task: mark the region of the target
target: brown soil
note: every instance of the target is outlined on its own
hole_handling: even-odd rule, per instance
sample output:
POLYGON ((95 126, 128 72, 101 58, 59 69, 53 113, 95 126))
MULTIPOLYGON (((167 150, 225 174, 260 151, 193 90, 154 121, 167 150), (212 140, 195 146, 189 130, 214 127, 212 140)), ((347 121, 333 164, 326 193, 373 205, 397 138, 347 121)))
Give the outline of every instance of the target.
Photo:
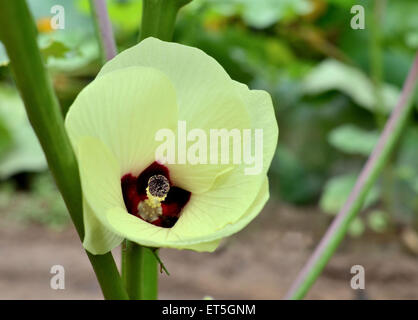
MULTIPOLYGON (((230 238, 213 254, 196 253, 188 251, 162 250, 161 256, 172 275, 160 275, 160 299, 200 299, 208 295, 218 299, 281 299, 330 222, 327 218, 315 211, 303 210, 270 204, 259 217, 248 228, 237 235, 230 238)), ((98 299, 102 298, 92 270, 73 229, 69 228, 62 232, 56 232, 37 225, 21 226, 3 218, 0 221, 0 299, 98 299), (58 264, 64 266, 66 274, 66 290, 51 290, 50 285, 50 267, 58 264)), ((358 292, 350 288, 350 267, 357 264, 364 266, 366 277, 366 296, 370 299, 418 299, 418 258, 409 254, 404 250, 395 236, 387 236, 366 235, 360 239, 346 239, 308 295, 308 299, 353 299, 360 298, 358 292)), ((115 250, 114 255, 119 260, 119 250, 115 250)))

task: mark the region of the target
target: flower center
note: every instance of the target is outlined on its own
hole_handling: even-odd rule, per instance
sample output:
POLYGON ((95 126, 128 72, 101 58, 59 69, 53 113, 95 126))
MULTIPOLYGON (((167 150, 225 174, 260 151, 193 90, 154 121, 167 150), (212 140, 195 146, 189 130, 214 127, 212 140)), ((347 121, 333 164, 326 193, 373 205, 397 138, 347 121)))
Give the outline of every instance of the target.
POLYGON ((162 211, 161 202, 164 201, 170 189, 170 185, 168 180, 165 176, 161 175, 154 175, 149 178, 148 183, 146 190, 147 199, 146 199, 138 204, 138 213, 145 221, 149 222, 153 222, 157 220, 162 215, 162 211))
POLYGON ((160 175, 155 175, 150 177, 148 181, 148 185, 147 190, 146 188, 148 199, 153 198, 157 201, 161 202, 161 201, 165 200, 166 197, 170 189, 170 185, 168 180, 165 176, 158 174, 160 175))
POLYGON ((154 162, 137 177, 127 174, 122 177, 121 182, 122 191, 126 208, 128 212, 143 220, 160 227, 171 228, 177 221, 180 216, 182 210, 189 200, 191 195, 189 191, 183 189, 172 185, 170 181, 168 168, 156 162, 154 162))

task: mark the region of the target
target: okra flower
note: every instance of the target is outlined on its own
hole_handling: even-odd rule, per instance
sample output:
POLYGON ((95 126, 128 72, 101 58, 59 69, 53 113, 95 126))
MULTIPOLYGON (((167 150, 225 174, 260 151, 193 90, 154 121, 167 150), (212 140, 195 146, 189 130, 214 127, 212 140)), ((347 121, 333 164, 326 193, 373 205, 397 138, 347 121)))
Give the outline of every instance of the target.
POLYGON ((124 51, 104 65, 96 79, 83 89, 71 107, 66 118, 66 127, 78 161, 83 193, 85 236, 83 245, 92 254, 102 254, 119 245, 125 238, 144 246, 213 251, 222 239, 244 228, 260 211, 269 197, 267 171, 276 147, 278 130, 270 95, 264 91, 250 90, 244 85, 232 80, 217 62, 200 50, 182 45, 149 38, 124 51), (251 150, 252 159, 261 158, 260 170, 249 174, 248 163, 232 154, 229 162, 224 152, 251 150), (244 133, 233 141, 239 144, 238 148, 232 143, 221 149, 231 136, 208 146, 208 139, 214 131, 228 133, 244 133), (261 147, 257 148, 257 142, 245 140, 245 132, 253 132, 257 129, 261 134, 261 147), (175 140, 174 155, 168 145, 175 140))

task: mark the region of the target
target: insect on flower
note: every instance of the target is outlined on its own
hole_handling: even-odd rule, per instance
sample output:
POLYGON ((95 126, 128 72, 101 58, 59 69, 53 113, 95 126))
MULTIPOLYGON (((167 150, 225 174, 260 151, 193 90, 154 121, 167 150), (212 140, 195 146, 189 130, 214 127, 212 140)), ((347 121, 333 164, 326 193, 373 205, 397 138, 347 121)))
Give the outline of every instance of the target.
MULTIPOLYGON (((215 250, 221 239, 241 230, 258 214, 269 197, 267 171, 277 144, 278 129, 270 96, 264 91, 250 90, 244 85, 232 80, 217 62, 200 50, 178 44, 165 42, 152 38, 148 38, 137 45, 122 52, 104 66, 96 78, 77 97, 66 116, 66 127, 78 160, 83 193, 85 236, 83 245, 92 254, 102 254, 116 247, 125 238, 145 246, 211 251, 215 250), (244 173, 245 163, 191 163, 187 162, 167 163, 155 156, 161 142, 155 136, 161 129, 177 131, 179 121, 184 121, 191 130, 198 129, 208 134, 213 129, 239 130, 250 129, 262 129, 262 169, 260 173, 251 175, 244 173)), ((188 136, 188 143, 197 138, 188 136)), ((200 148, 199 152, 213 152, 200 148)))

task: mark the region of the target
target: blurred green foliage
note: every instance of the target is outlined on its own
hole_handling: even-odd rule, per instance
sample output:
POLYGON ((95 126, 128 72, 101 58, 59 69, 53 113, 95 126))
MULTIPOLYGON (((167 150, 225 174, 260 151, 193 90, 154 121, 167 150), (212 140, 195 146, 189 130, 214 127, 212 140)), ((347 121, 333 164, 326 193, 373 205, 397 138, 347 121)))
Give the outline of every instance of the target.
POLYGON ((350 124, 342 125, 331 131, 328 137, 328 141, 332 146, 341 151, 345 153, 354 154, 359 154, 367 156, 371 153, 377 142, 380 134, 376 131, 367 131, 350 124))
MULTIPOLYGON (((318 95, 324 92, 334 90, 339 91, 349 97, 359 106, 374 112, 377 104, 376 97, 374 90, 374 84, 363 72, 356 68, 335 60, 325 60, 313 69, 304 80, 304 93, 318 95)), ((399 90, 394 86, 389 84, 385 84, 380 87, 384 105, 379 107, 383 108, 384 113, 389 113, 395 105, 399 97, 399 90)))
POLYGON ((16 90, 3 85, 0 89, 0 166, 0 179, 5 180, 15 174, 28 171, 33 172, 43 171, 47 167, 45 158, 39 143, 33 131, 27 118, 23 104, 16 90))
MULTIPOLYGON (((195 0, 180 11, 174 37, 176 41, 200 48, 220 62, 234 80, 246 83, 252 88, 267 90, 272 96, 280 129, 279 145, 270 172, 272 194, 285 202, 297 205, 318 204, 324 212, 335 214, 341 207, 354 184, 357 175, 376 142, 385 120, 395 105, 418 46, 418 0, 398 0, 394 1, 368 0, 360 1, 366 11, 366 27, 363 31, 350 29, 350 8, 359 1, 348 0, 195 0)), ((64 112, 81 89, 94 78, 100 68, 97 44, 91 19, 88 0, 30 0, 31 9, 38 23, 40 45, 64 112), (49 29, 50 8, 58 3, 65 8, 65 30, 54 30, 49 29)), ((418 118, 416 110, 400 144, 380 180, 368 196, 364 209, 369 211, 366 219, 357 218, 349 229, 352 235, 359 236, 368 228, 377 233, 388 229, 388 223, 412 223, 418 226, 418 118)), ((12 93, 10 76, 3 47, 0 45, 0 100, 0 177, 6 179, 19 172, 32 172, 45 169, 45 164, 40 159, 38 147, 27 123, 13 124, 13 113, 23 109, 16 92, 12 93)), ((142 2, 138 0, 107 0, 108 7, 119 49, 122 50, 135 44, 138 37, 142 2)), ((418 95, 415 102, 418 107, 418 95)))
MULTIPOLYGON (((332 214, 336 213, 341 209, 349 195, 350 192, 354 186, 356 181, 357 175, 352 173, 333 177, 328 181, 324 188, 324 192, 321 198, 320 202, 320 206, 324 212, 332 214)), ((374 186, 370 191, 367 196, 363 205, 363 208, 367 208, 374 204, 377 200, 380 195, 380 191, 378 187, 374 186)))
POLYGON ((0 192, 0 215, 20 223, 27 224, 32 223, 45 225, 57 231, 61 230, 69 224, 70 218, 67 212, 63 201, 49 174, 44 173, 32 176, 30 187, 31 192, 23 192, 19 190, 17 185, 11 181, 6 182, 1 185, 0 192))

